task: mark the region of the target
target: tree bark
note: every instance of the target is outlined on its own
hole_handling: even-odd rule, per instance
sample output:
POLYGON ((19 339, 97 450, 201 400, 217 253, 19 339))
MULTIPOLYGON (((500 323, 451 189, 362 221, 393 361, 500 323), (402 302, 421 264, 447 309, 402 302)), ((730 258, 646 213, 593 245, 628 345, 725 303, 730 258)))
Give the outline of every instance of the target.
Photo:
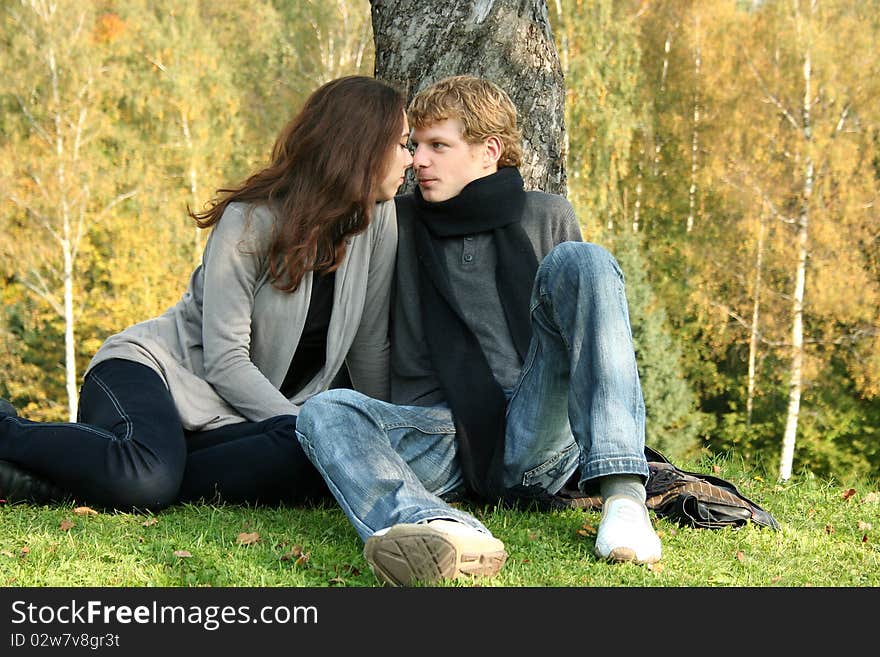
POLYGON ((439 0, 429 3, 418 0, 371 0, 371 13, 375 45, 375 77, 394 83, 404 91, 409 99, 419 90, 447 76, 469 74, 488 78, 506 90, 519 111, 519 124, 523 133, 523 163, 521 171, 527 188, 565 195, 567 191, 565 167, 564 80, 547 13, 546 3, 542 0, 439 0))
POLYGON ((813 100, 811 92, 812 72, 810 47, 808 45, 804 58, 803 70, 804 92, 802 113, 804 146, 806 151, 804 166, 804 179, 800 213, 797 225, 797 260, 793 300, 792 343, 792 356, 789 383, 789 397, 786 423, 781 452, 779 478, 784 481, 791 477, 798 424, 802 388, 804 353, 804 335, 803 321, 806 273, 808 250, 808 234, 811 202, 814 183, 814 171, 811 109, 813 100))
POLYGON ((686 232, 689 233, 693 230, 695 218, 695 202, 697 191, 699 145, 700 113, 700 93, 702 58, 701 50, 700 21, 698 14, 695 18, 694 75, 693 116, 691 154, 691 180, 689 190, 689 212, 686 223, 686 232))
POLYGON ((750 334, 748 364, 748 382, 746 416, 746 426, 751 427, 757 378, 756 369, 758 344, 760 331, 759 327, 763 261, 766 203, 763 203, 759 219, 756 255, 752 319, 750 329, 750 334))

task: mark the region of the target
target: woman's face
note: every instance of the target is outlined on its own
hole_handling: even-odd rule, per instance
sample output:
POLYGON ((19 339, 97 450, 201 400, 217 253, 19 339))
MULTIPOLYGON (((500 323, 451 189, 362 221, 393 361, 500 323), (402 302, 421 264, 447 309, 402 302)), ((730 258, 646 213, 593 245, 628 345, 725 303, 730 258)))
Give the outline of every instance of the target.
POLYGON ((377 187, 377 193, 376 200, 381 202, 392 199, 403 182, 406 169, 411 166, 413 159, 409 149, 409 129, 407 117, 404 112, 402 124, 402 130, 399 141, 393 147, 393 152, 390 158, 388 167, 381 178, 377 187))

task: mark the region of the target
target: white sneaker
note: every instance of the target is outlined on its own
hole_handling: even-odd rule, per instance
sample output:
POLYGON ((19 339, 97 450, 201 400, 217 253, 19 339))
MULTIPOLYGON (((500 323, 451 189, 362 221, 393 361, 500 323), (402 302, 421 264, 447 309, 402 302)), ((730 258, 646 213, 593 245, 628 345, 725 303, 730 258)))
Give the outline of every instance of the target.
POLYGON ((507 556, 503 543, 489 534, 455 521, 435 520, 428 523, 410 524, 399 524, 376 532, 365 543, 364 556, 377 577, 385 583, 395 586, 409 586, 416 582, 433 583, 443 579, 454 579, 472 576, 491 576, 496 574, 505 563, 507 556))
POLYGON ((595 544, 594 553, 602 559, 619 562, 652 563, 660 560, 662 553, 660 541, 651 524, 647 508, 632 498, 615 494, 604 501, 602 514, 595 544))

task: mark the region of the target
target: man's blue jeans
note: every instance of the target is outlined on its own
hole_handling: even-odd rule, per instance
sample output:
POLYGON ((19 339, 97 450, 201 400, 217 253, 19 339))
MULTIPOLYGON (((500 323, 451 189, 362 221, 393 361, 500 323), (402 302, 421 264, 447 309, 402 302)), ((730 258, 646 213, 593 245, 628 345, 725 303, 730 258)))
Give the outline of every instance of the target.
MULTIPOLYGON (((602 247, 589 243, 567 242, 558 245, 540 262, 531 297, 532 340, 518 382, 508 396, 503 482, 506 488, 556 493, 580 466, 580 483, 610 474, 635 474, 647 479, 648 469, 643 450, 645 410, 633 348, 623 275, 615 258, 602 247)), ((464 486, 451 411, 446 407, 401 406, 375 400, 351 390, 330 390, 314 397, 303 406, 295 429, 303 447, 363 540, 379 529, 400 523, 414 523, 439 518, 454 519, 481 530, 486 529, 476 518, 447 504, 441 497, 464 486)))

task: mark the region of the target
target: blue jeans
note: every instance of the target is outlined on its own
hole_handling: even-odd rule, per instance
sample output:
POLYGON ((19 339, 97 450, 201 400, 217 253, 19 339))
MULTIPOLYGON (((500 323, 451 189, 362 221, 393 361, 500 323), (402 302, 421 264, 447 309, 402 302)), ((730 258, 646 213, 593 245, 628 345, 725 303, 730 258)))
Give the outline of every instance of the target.
MULTIPOLYGON (((508 397, 502 484, 509 490, 525 494, 556 493, 579 467, 581 484, 610 474, 635 474, 647 479, 648 469, 644 453, 645 411, 633 346, 622 270, 611 254, 598 245, 567 241, 556 246, 540 263, 531 297, 532 340, 518 381, 508 397)), ((447 504, 442 497, 464 487, 451 411, 446 407, 400 406, 372 399, 351 390, 331 390, 313 397, 303 406, 295 428, 301 444, 362 539, 387 526, 445 518, 457 520, 478 529, 486 529, 476 518, 447 504)))

